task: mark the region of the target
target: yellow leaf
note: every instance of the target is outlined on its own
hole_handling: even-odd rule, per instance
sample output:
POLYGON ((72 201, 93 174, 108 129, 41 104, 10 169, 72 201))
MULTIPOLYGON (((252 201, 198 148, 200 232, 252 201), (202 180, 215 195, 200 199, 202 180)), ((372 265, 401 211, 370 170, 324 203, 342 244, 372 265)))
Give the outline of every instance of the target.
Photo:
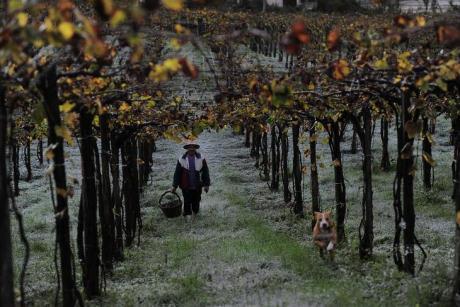
POLYGON ((8 3, 8 10, 6 11, 15 11, 20 9, 24 7, 24 4, 25 2, 21 0, 9 0, 8 3))
POLYGON ((78 117, 77 113, 73 112, 67 112, 69 113, 64 113, 63 120, 63 121, 67 127, 73 128, 75 127, 77 123, 78 117))
POLYGON ((162 0, 163 5, 167 8, 173 10, 180 10, 182 9, 184 5, 183 0, 162 0))
POLYGON ((431 155, 424 151, 422 155, 422 156, 424 160, 425 161, 433 167, 436 165, 436 161, 433 159, 431 155))
POLYGON ((373 66, 375 69, 380 70, 388 69, 389 65, 388 64, 387 59, 385 56, 384 58, 377 60, 374 62, 373 66))
POLYGON ((46 17, 43 23, 47 32, 49 32, 53 31, 53 22, 51 18, 50 17, 46 17))
POLYGON ((99 116, 97 115, 95 115, 93 120, 93 124, 94 126, 99 127, 99 121, 100 123, 99 116))
POLYGON ((442 89, 442 90, 446 92, 448 90, 448 86, 446 82, 440 78, 437 78, 435 82, 438 87, 442 89))
POLYGON ((75 106, 75 104, 67 101, 63 104, 59 106, 60 111, 63 112, 67 113, 71 111, 75 106))
POLYGON ((56 135, 62 137, 69 145, 73 145, 73 141, 72 136, 70 131, 67 127, 63 126, 55 126, 55 131, 56 135))
POLYGON ((115 27, 126 20, 126 15, 123 10, 118 9, 113 15, 110 20, 110 23, 112 27, 115 27))
POLYGON ((25 27, 27 25, 28 19, 28 14, 23 12, 22 12, 17 15, 18 25, 21 27, 25 27))
POLYGON ((426 21, 425 17, 421 16, 417 16, 416 18, 416 22, 418 26, 423 27, 426 25, 426 21))
POLYGON ((341 80, 348 76, 351 72, 351 69, 348 63, 345 59, 340 59, 332 63, 331 67, 332 71, 332 77, 337 80, 341 80))
POLYGON ((38 49, 41 49, 39 48, 43 47, 44 43, 44 41, 40 39, 35 39, 33 42, 34 47, 38 49))
POLYGON ((336 159, 332 161, 332 163, 335 167, 339 167, 341 164, 340 160, 336 159))
POLYGON ((409 60, 409 58, 411 55, 412 54, 408 51, 406 51, 398 55, 397 59, 397 63, 398 71, 401 73, 406 73, 411 72, 414 66, 413 65, 409 60))
POLYGON ((125 112, 129 110, 130 110, 131 106, 130 108, 130 105, 125 102, 124 102, 120 105, 119 110, 121 112, 125 112))
POLYGON ((148 109, 152 109, 154 108, 156 104, 154 100, 152 100, 148 102, 146 106, 148 109))
POLYGON ((181 67, 181 66, 178 59, 176 58, 172 58, 174 59, 169 59, 165 60, 163 64, 166 69, 171 71, 174 72, 178 71, 181 67))
POLYGON ((433 135, 431 133, 427 132, 426 135, 426 137, 430 143, 434 145, 435 143, 435 141, 433 135))
POLYGON ((75 28, 73 24, 69 22, 61 22, 58 27, 58 29, 61 34, 65 40, 70 40, 73 36, 75 32, 75 28))
POLYGON ((164 81, 168 80, 170 76, 171 75, 175 74, 182 67, 177 58, 171 58, 173 59, 168 59, 163 62, 164 63, 156 64, 152 70, 149 74, 149 78, 150 78, 157 82, 164 81))
POLYGON ((175 50, 179 50, 181 48, 181 44, 179 40, 176 38, 172 38, 170 42, 171 47, 175 50))
POLYGON ((176 23, 175 28, 176 33, 181 34, 185 34, 189 33, 189 30, 181 25, 182 24, 177 24, 176 23))

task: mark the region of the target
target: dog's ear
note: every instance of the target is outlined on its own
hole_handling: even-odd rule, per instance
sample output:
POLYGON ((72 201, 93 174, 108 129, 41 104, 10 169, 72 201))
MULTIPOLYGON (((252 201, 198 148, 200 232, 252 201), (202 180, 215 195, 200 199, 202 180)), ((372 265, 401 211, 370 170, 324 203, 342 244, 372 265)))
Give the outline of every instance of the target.
POLYGON ((327 209, 324 213, 326 216, 331 217, 332 213, 331 209, 327 209))
POLYGON ((314 217, 316 221, 319 217, 320 217, 321 213, 322 212, 314 212, 314 217))

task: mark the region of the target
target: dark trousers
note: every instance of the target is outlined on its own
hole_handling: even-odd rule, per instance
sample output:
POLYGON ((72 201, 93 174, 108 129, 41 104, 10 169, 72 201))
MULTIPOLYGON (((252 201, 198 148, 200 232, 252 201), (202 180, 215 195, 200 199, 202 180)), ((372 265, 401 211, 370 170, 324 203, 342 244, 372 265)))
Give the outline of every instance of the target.
POLYGON ((200 204, 201 196, 201 189, 198 189, 194 190, 182 190, 182 192, 184 200, 184 207, 183 214, 184 216, 193 214, 192 213, 192 212, 196 214, 198 213, 200 204))

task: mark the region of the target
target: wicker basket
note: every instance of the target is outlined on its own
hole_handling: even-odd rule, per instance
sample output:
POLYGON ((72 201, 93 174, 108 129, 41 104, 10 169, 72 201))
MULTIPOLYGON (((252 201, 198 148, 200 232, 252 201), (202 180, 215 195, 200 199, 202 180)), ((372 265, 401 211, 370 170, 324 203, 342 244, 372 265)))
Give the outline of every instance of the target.
POLYGON ((177 193, 169 191, 167 191, 161 195, 159 202, 159 206, 161 210, 162 210, 166 217, 171 218, 177 217, 181 215, 182 213, 182 202, 180 197, 177 193), (176 199, 166 202, 162 202, 163 198, 166 194, 170 193, 176 196, 176 199))

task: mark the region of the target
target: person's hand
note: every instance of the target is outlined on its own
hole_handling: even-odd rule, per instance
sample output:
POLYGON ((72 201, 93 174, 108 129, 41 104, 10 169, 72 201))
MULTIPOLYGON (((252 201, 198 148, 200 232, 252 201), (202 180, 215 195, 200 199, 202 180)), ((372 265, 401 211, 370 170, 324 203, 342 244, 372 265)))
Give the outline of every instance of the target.
POLYGON ((175 187, 173 187, 169 190, 173 193, 175 193, 177 188, 175 187))
POLYGON ((209 191, 209 186, 205 186, 204 189, 204 190, 207 194, 209 191))

